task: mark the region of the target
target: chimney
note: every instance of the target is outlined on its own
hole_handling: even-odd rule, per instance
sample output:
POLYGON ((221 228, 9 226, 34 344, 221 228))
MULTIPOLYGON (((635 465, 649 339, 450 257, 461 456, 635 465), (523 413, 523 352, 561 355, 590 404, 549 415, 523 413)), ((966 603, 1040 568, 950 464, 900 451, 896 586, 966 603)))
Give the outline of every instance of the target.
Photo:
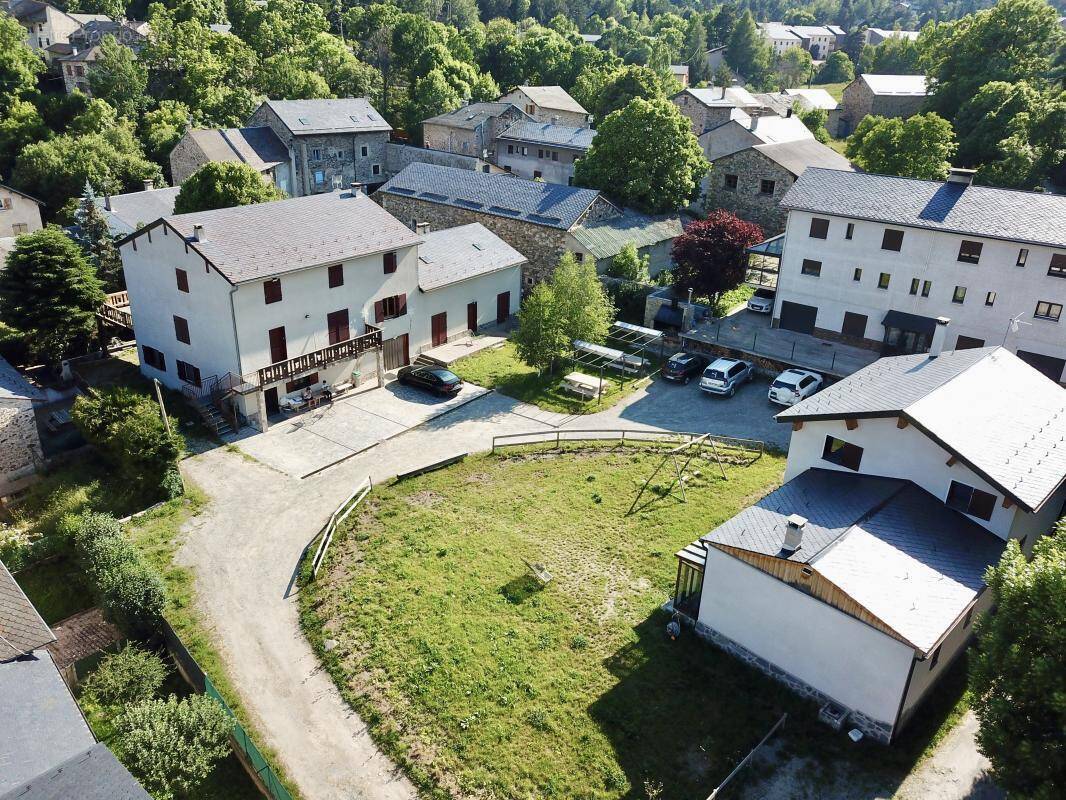
POLYGON ((105 193, 104 200, 104 206, 105 210, 111 211, 112 207, 110 195, 109 193, 105 193))
POLYGON ((421 236, 427 235, 430 231, 430 222, 418 222, 416 225, 416 233, 421 236))
POLYGON ((199 223, 195 223, 193 226, 192 240, 198 242, 206 241, 206 238, 203 224, 199 223))
POLYGON ((936 326, 933 333, 928 354, 929 359, 935 359, 940 355, 943 349, 948 327, 951 320, 946 317, 938 317, 936 320, 936 326))
POLYGON ((789 107, 786 112, 785 118, 791 118, 793 115, 793 109, 789 107))
POLYGON ((792 514, 787 519, 785 535, 781 550, 790 555, 798 550, 802 543, 803 534, 807 519, 799 514, 792 514))
POLYGON ((351 182, 350 185, 350 196, 355 197, 363 193, 364 184, 357 182, 351 182))
POLYGON ((154 189, 154 180, 150 179, 143 180, 143 187, 145 191, 150 191, 154 189))
POLYGON ((967 186, 972 184, 976 170, 953 167, 949 169, 949 174, 947 179, 947 183, 962 184, 967 186))

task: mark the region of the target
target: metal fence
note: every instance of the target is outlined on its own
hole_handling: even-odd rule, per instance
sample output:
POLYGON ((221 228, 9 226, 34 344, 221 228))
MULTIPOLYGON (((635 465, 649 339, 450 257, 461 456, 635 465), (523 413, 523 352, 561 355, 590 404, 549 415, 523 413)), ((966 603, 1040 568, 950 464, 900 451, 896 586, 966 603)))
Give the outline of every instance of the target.
POLYGON ((702 437, 723 447, 755 453, 760 456, 765 450, 765 443, 759 440, 722 436, 714 434, 647 430, 593 429, 556 429, 549 431, 540 431, 497 435, 493 437, 492 452, 502 449, 535 444, 554 443, 557 448, 566 443, 617 441, 623 443, 632 441, 686 444, 702 437))

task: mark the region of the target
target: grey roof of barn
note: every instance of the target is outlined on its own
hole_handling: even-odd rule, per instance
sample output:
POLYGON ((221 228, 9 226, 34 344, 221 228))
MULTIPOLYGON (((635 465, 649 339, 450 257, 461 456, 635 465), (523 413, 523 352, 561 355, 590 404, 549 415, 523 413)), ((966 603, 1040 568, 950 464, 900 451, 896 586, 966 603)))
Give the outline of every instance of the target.
POLYGON ((288 148, 284 145, 271 128, 264 126, 253 127, 221 129, 196 129, 188 131, 187 135, 198 145, 203 153, 213 162, 244 162, 261 173, 289 160, 288 148))
POLYGON ((271 100, 264 101, 294 135, 387 132, 393 129, 365 98, 349 98, 345 99, 271 100))
POLYGON ((848 159, 831 148, 812 138, 785 142, 755 145, 753 149, 770 159, 796 176, 802 175, 808 168, 817 167, 841 170, 849 170, 854 169, 848 159))
POLYGON ((529 120, 516 122, 497 134, 498 138, 555 146, 583 151, 591 147, 597 131, 591 129, 529 120))
POLYGON ((91 800, 151 800, 151 797, 112 753, 103 742, 93 745, 20 784, 0 796, 0 800, 91 800))
POLYGON ((120 246, 162 224, 184 238, 189 247, 206 260, 230 283, 260 281, 302 269, 335 263, 418 244, 422 239, 362 192, 342 191, 165 217, 119 241, 120 246), (203 240, 192 239, 194 224, 204 225, 203 240))
POLYGON ((433 124, 464 129, 473 129, 491 119, 500 115, 509 109, 513 109, 528 119, 532 119, 514 104, 506 102, 478 102, 469 104, 453 111, 447 112, 424 120, 422 124, 433 124))
POLYGON ((8 792, 92 746, 95 739, 70 692, 47 652, 42 650, 33 656, 0 663, 0 718, 4 721, 0 731, 0 793, 8 792))
POLYGON ((35 650, 55 641, 55 636, 2 562, 0 562, 0 663, 35 650))
POLYGON ((1002 554, 1005 542, 911 482, 897 479, 811 468, 701 538, 712 546, 720 545, 809 565, 917 650, 927 654, 983 589, 983 574, 1002 554), (793 553, 781 550, 789 515, 806 517, 800 548, 793 553))
POLYGON ((627 209, 620 215, 601 220, 596 220, 577 226, 569 233, 597 259, 612 258, 619 253, 626 244, 631 243, 639 250, 678 237, 684 230, 678 215, 649 216, 627 209))
POLYGON ((96 198, 96 205, 101 208, 113 236, 122 236, 134 232, 140 227, 163 217, 173 214, 174 206, 180 187, 165 187, 154 189, 96 198))
POLYGON ((527 258, 478 222, 427 233, 419 248, 418 285, 424 291, 430 291, 525 263, 527 258))
POLYGON ((826 419, 903 417, 1028 512, 1038 510, 1066 480, 1066 390, 1003 348, 992 347, 946 351, 934 359, 925 354, 883 358, 776 415, 779 422, 826 419))
POLYGON ((413 162, 380 188, 379 192, 417 199, 548 227, 569 230, 600 196, 599 191, 526 180, 511 175, 492 174, 413 162))
POLYGON ((1066 196, 873 174, 817 168, 808 170, 785 194, 780 204, 784 208, 882 222, 889 224, 1066 248, 1066 196))

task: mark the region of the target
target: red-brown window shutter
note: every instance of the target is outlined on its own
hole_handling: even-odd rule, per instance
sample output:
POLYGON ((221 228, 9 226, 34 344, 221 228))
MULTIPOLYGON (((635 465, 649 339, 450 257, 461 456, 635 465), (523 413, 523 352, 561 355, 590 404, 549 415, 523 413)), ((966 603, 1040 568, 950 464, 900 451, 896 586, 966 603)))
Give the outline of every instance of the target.
POLYGON ((407 304, 406 293, 397 296, 397 316, 404 316, 407 312, 407 304))
POLYGON ((379 300, 374 302, 375 322, 382 322, 384 319, 384 314, 383 301, 379 300))
POLYGON ((384 254, 384 273, 387 274, 395 273, 397 268, 397 256, 395 252, 389 252, 384 254))

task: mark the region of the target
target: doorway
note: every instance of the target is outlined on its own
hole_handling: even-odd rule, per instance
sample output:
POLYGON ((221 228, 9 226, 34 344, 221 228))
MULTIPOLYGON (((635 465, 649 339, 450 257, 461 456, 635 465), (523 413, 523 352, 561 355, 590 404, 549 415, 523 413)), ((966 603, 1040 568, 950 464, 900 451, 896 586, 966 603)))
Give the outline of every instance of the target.
POLYGON ((447 315, 445 311, 431 316, 431 343, 434 348, 447 343, 447 315))
POLYGON ((408 333, 384 341, 382 345, 384 367, 386 371, 392 371, 409 363, 408 333))
POLYGON ((477 302, 472 302, 467 305, 467 329, 471 332, 476 333, 477 329, 477 302))
POLYGON ((505 322, 510 315, 510 291, 497 294, 497 311, 496 320, 497 324, 501 324, 505 322))
POLYGON ((280 407, 277 387, 272 387, 264 391, 264 395, 267 417, 280 413, 280 407))

